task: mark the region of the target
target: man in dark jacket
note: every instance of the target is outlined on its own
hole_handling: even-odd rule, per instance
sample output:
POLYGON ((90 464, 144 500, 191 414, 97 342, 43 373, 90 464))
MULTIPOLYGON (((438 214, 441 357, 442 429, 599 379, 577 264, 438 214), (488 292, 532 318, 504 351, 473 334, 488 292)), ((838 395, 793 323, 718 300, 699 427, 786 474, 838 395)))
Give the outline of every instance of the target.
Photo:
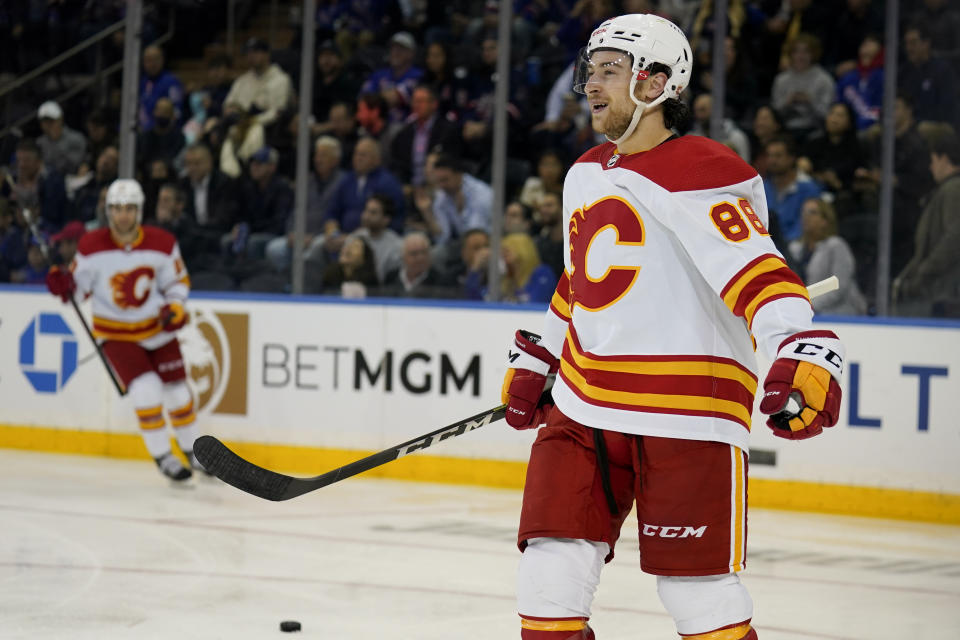
POLYGON ((20 205, 33 211, 34 215, 39 211, 39 224, 42 229, 58 232, 69 219, 71 213, 65 190, 64 176, 44 164, 39 146, 33 139, 23 138, 17 144, 15 154, 15 164, 12 178, 12 186, 4 181, 0 186, 0 197, 8 197, 20 205))
POLYGON ((411 103, 411 115, 406 124, 394 138, 390 157, 391 169, 403 183, 419 186, 425 184, 424 169, 427 154, 439 148, 446 154, 457 155, 460 147, 460 134, 458 126, 438 114, 438 99, 431 87, 423 85, 414 90, 411 103))
POLYGON ((114 146, 106 146, 100 153, 96 159, 94 174, 88 182, 78 190, 74 197, 74 205, 75 213, 74 218, 83 222, 88 222, 96 220, 96 214, 102 189, 108 187, 118 176, 119 157, 118 148, 114 146))
POLYGON ((159 226, 173 234, 176 238, 183 259, 189 271, 198 267, 197 259, 204 248, 202 239, 197 232, 196 223, 184 213, 186 199, 182 190, 177 184, 171 182, 161 185, 158 192, 157 204, 149 223, 159 226))
MULTIPOLYGON (((241 215, 242 224, 248 225, 249 239, 246 243, 246 255, 253 259, 263 258, 266 244, 271 240, 284 234, 288 218, 291 214, 294 202, 294 193, 288 182, 275 173, 279 159, 277 151, 270 147, 263 147, 250 157, 249 177, 242 179, 240 189, 242 210, 241 215)), ((236 225, 234 229, 234 241, 237 233, 244 234, 236 225)))
POLYGON ((177 122, 176 110, 173 102, 168 98, 161 98, 156 101, 153 111, 153 124, 149 130, 141 131, 137 138, 137 146, 138 166, 149 176, 149 163, 159 159, 171 166, 185 146, 186 140, 177 122))
POLYGON ((184 160, 186 174, 179 184, 185 196, 185 215, 191 218, 201 232, 217 239, 221 234, 231 229, 238 219, 239 203, 239 188, 236 181, 214 168, 211 151, 207 146, 198 143, 192 145, 185 151, 184 160))
POLYGON ((381 288, 381 295, 395 297, 418 298, 455 298, 456 290, 437 268, 433 266, 432 261, 429 236, 423 232, 415 231, 407 234, 403 239, 402 262, 400 267, 387 275, 381 288))
POLYGON ((925 207, 916 227, 914 255, 894 282, 894 294, 897 301, 896 311, 900 315, 922 316, 939 315, 960 316, 960 263, 957 259, 957 249, 960 245, 960 142, 955 134, 947 134, 932 142, 930 154, 930 171, 938 185, 925 207))

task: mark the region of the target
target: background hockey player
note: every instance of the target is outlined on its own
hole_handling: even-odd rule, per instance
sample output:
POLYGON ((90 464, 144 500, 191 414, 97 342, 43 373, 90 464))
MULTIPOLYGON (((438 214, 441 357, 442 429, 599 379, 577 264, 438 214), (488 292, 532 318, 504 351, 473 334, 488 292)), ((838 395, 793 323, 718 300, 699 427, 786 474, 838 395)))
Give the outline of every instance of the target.
POLYGON ((769 238, 763 186, 756 172, 727 147, 700 136, 675 137, 670 128, 688 114, 677 99, 691 78, 691 50, 678 27, 657 16, 633 14, 609 19, 593 32, 577 63, 575 88, 588 97, 593 127, 611 141, 587 152, 570 168, 564 184, 565 264, 540 336, 517 331, 504 386, 508 422, 518 430, 544 424, 531 450, 519 529, 518 607, 524 640, 553 640, 596 637, 586 622, 604 562, 612 559, 621 525, 637 501, 642 571, 657 575, 658 594, 683 639, 755 640, 751 598, 737 575, 745 566, 747 455, 751 413, 758 384, 754 348, 761 349, 774 362, 763 384, 761 408, 776 436, 798 439, 814 436, 838 418, 843 347, 833 332, 812 330, 812 309, 804 284, 787 266, 769 238), (557 372, 552 408, 536 406, 548 374, 557 372), (793 393, 802 410, 794 417, 782 410, 793 393))
POLYGON ((102 341, 101 348, 133 401, 145 445, 164 475, 176 481, 191 478, 191 473, 172 452, 163 412, 164 406, 180 448, 194 469, 203 470, 191 451, 197 435, 193 402, 186 380, 184 364, 175 332, 187 322, 187 316, 184 306, 189 293, 190 281, 174 236, 159 228, 141 225, 145 195, 136 180, 118 179, 111 184, 105 197, 109 227, 87 233, 79 241, 76 255, 70 269, 52 269, 47 277, 48 289, 66 302, 75 294, 93 297, 93 334, 102 341))

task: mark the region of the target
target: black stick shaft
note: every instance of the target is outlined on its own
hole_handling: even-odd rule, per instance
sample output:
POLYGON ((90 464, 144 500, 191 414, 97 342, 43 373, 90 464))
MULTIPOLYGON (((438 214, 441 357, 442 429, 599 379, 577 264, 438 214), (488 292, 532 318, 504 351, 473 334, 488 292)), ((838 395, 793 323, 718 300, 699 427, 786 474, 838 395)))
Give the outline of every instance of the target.
POLYGON ((261 498, 274 501, 287 500, 329 485, 390 462, 406 455, 420 451, 446 439, 456 437, 501 419, 505 416, 506 405, 500 405, 472 416, 312 478, 298 478, 282 474, 266 469, 244 459, 232 451, 217 438, 205 435, 198 438, 194 445, 194 453, 208 471, 223 481, 241 490, 261 498))
POLYGON ((503 418, 506 406, 501 405, 461 421, 436 430, 430 433, 348 464, 316 477, 312 479, 317 489, 372 469, 417 451, 425 449, 440 441, 458 436, 503 418))
POLYGON ((81 311, 75 298, 71 294, 70 301, 87 335, 94 347, 100 359, 104 366, 113 385, 120 396, 126 395, 126 388, 119 379, 113 368, 99 344, 93 335, 89 325, 81 311))

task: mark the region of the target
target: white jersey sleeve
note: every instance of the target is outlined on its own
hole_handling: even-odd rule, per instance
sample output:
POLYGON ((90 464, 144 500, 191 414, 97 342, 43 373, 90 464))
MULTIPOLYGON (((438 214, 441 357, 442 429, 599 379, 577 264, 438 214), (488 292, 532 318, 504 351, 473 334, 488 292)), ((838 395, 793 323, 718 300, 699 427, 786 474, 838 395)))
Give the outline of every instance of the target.
POLYGON ((747 181, 719 188, 669 193, 672 226, 679 241, 702 276, 734 314, 743 318, 758 345, 768 357, 774 356, 780 343, 788 336, 810 328, 813 312, 806 289, 799 277, 791 271, 767 232, 768 214, 761 178, 755 176, 747 181))
POLYGON ((174 244, 168 259, 163 261, 159 266, 157 274, 157 285, 166 303, 175 301, 181 304, 185 304, 189 294, 190 286, 190 280, 184 263, 182 259, 178 245, 174 244))

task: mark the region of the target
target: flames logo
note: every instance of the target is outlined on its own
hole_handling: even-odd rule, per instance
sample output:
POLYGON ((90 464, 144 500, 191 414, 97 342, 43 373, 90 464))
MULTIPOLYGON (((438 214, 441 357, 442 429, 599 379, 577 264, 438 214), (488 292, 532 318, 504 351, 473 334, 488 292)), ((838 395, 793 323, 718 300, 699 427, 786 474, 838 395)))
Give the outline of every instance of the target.
MULTIPOLYGON (((604 232, 610 230, 615 234, 614 247, 627 246, 642 246, 646 238, 642 220, 636 210, 624 199, 617 197, 607 197, 573 212, 568 227, 570 258, 570 307, 577 305, 589 311, 598 311, 613 304, 629 291, 638 276, 640 269, 639 264, 618 265, 610 263, 599 265, 606 270, 598 277, 593 277, 588 273, 587 264, 593 242, 604 232)), ((616 258, 615 254, 604 249, 593 259, 597 261, 616 258)))
POLYGON ((114 302, 122 309, 142 306, 149 296, 155 274, 153 267, 142 266, 130 271, 117 273, 110 280, 114 302))

